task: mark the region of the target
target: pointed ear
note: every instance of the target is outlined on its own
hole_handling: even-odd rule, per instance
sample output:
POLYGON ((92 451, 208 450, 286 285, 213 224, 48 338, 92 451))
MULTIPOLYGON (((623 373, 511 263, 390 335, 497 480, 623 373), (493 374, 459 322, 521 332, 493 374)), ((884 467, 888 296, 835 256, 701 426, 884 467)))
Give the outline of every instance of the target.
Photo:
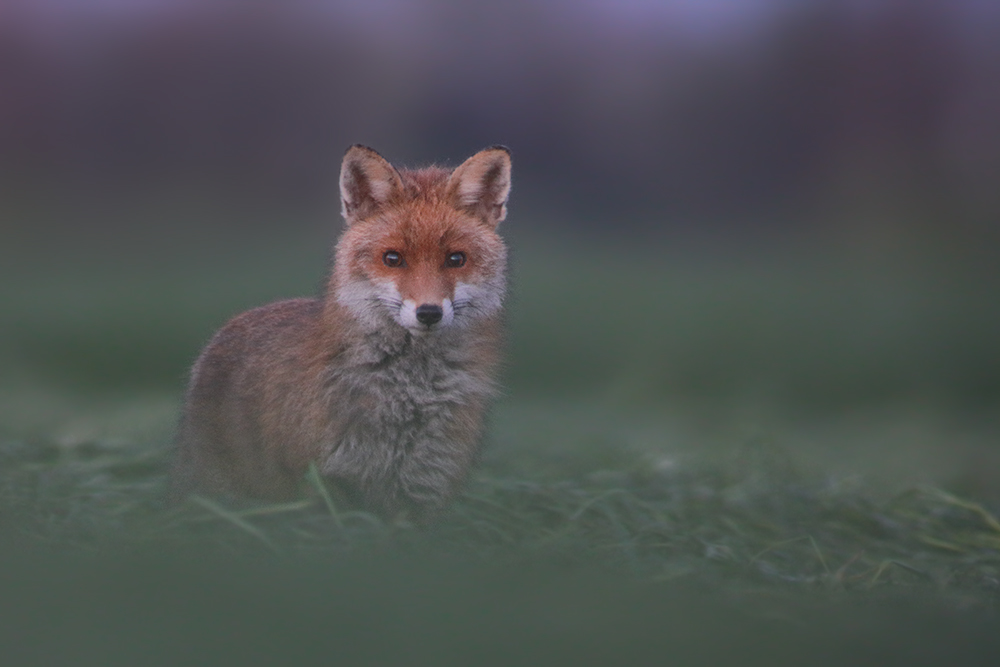
POLYGON ((478 216, 491 226, 495 226, 506 217, 506 205, 511 185, 511 166, 510 151, 504 146, 495 146, 477 153, 467 160, 452 173, 447 184, 447 192, 456 206, 478 216))
POLYGON ((393 166, 374 150, 365 146, 358 144, 351 147, 344 156, 340 177, 340 189, 343 215, 348 224, 372 215, 382 207, 401 196, 404 190, 401 178, 393 166))

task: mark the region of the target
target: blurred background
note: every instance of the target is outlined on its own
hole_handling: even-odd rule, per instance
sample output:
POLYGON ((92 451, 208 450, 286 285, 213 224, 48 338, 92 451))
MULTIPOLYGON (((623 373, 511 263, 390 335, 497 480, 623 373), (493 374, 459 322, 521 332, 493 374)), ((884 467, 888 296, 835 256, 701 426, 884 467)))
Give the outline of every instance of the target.
POLYGON ((102 437, 168 443, 189 363, 213 331, 235 312, 276 298, 315 293, 340 226, 337 180, 342 152, 354 142, 371 145, 396 164, 458 163, 477 150, 499 142, 513 148, 515 183, 505 234, 514 248, 506 395, 496 410, 490 444, 494 465, 566 475, 577 467, 614 466, 623 451, 662 465, 761 438, 831 470, 947 484, 978 494, 1000 494, 995 472, 1000 466, 1000 5, 982 0, 750 0, 456 3, 443 0, 243 3, 184 0, 6 0, 0 17, 0 433, 74 443, 102 437), (514 465, 544 451, 549 465, 514 465))

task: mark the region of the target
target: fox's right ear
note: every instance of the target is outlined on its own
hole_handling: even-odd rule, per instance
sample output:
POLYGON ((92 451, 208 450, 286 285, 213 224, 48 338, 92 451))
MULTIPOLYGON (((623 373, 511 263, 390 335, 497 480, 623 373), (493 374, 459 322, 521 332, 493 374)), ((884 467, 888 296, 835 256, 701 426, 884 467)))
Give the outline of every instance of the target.
POLYGON ((383 206, 400 196, 403 191, 402 180, 394 167, 373 149, 358 144, 349 148, 343 159, 340 177, 340 190, 343 215, 348 224, 370 216, 383 206))

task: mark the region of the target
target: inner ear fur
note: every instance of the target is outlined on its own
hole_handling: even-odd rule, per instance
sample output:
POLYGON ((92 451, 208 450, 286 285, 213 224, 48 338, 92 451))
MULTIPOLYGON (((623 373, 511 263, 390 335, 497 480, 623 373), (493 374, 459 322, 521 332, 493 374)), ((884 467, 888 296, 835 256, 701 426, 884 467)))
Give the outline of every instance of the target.
POLYGON ((343 159, 340 177, 340 189, 343 215, 348 224, 371 215, 387 204, 400 196, 404 190, 402 180, 396 169, 384 158, 371 148, 358 144, 349 148, 343 159))
POLYGON ((449 179, 446 191, 458 208, 469 211, 494 227, 506 217, 506 205, 511 185, 511 164, 510 151, 504 146, 494 146, 475 154, 454 170, 449 179))

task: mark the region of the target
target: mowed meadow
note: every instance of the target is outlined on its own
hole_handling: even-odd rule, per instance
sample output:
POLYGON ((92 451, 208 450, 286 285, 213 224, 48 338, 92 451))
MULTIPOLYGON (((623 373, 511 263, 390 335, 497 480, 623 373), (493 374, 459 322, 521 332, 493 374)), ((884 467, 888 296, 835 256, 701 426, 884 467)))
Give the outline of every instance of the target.
POLYGON ((566 224, 533 225, 532 211, 514 207, 503 229, 512 251, 504 393, 491 414, 481 462, 455 506, 430 528, 388 522, 339 505, 317 477, 308 478, 301 502, 234 509, 205 498, 166 508, 163 499, 171 442, 188 366, 215 328, 244 309, 279 298, 317 293, 339 220, 275 216, 268 233, 199 235, 196 215, 148 209, 89 238, 84 221, 68 237, 48 238, 42 213, 4 248, 0 294, 0 571, 6 627, 0 635, 14 664, 309 663, 343 656, 376 664, 609 664, 613 662, 707 664, 736 659, 742 664, 890 664, 990 663, 1000 650, 996 629, 1000 584, 1000 311, 995 304, 1000 277, 989 263, 961 262, 934 248, 906 254, 865 255, 800 243, 719 244, 651 232, 632 237, 566 224))

